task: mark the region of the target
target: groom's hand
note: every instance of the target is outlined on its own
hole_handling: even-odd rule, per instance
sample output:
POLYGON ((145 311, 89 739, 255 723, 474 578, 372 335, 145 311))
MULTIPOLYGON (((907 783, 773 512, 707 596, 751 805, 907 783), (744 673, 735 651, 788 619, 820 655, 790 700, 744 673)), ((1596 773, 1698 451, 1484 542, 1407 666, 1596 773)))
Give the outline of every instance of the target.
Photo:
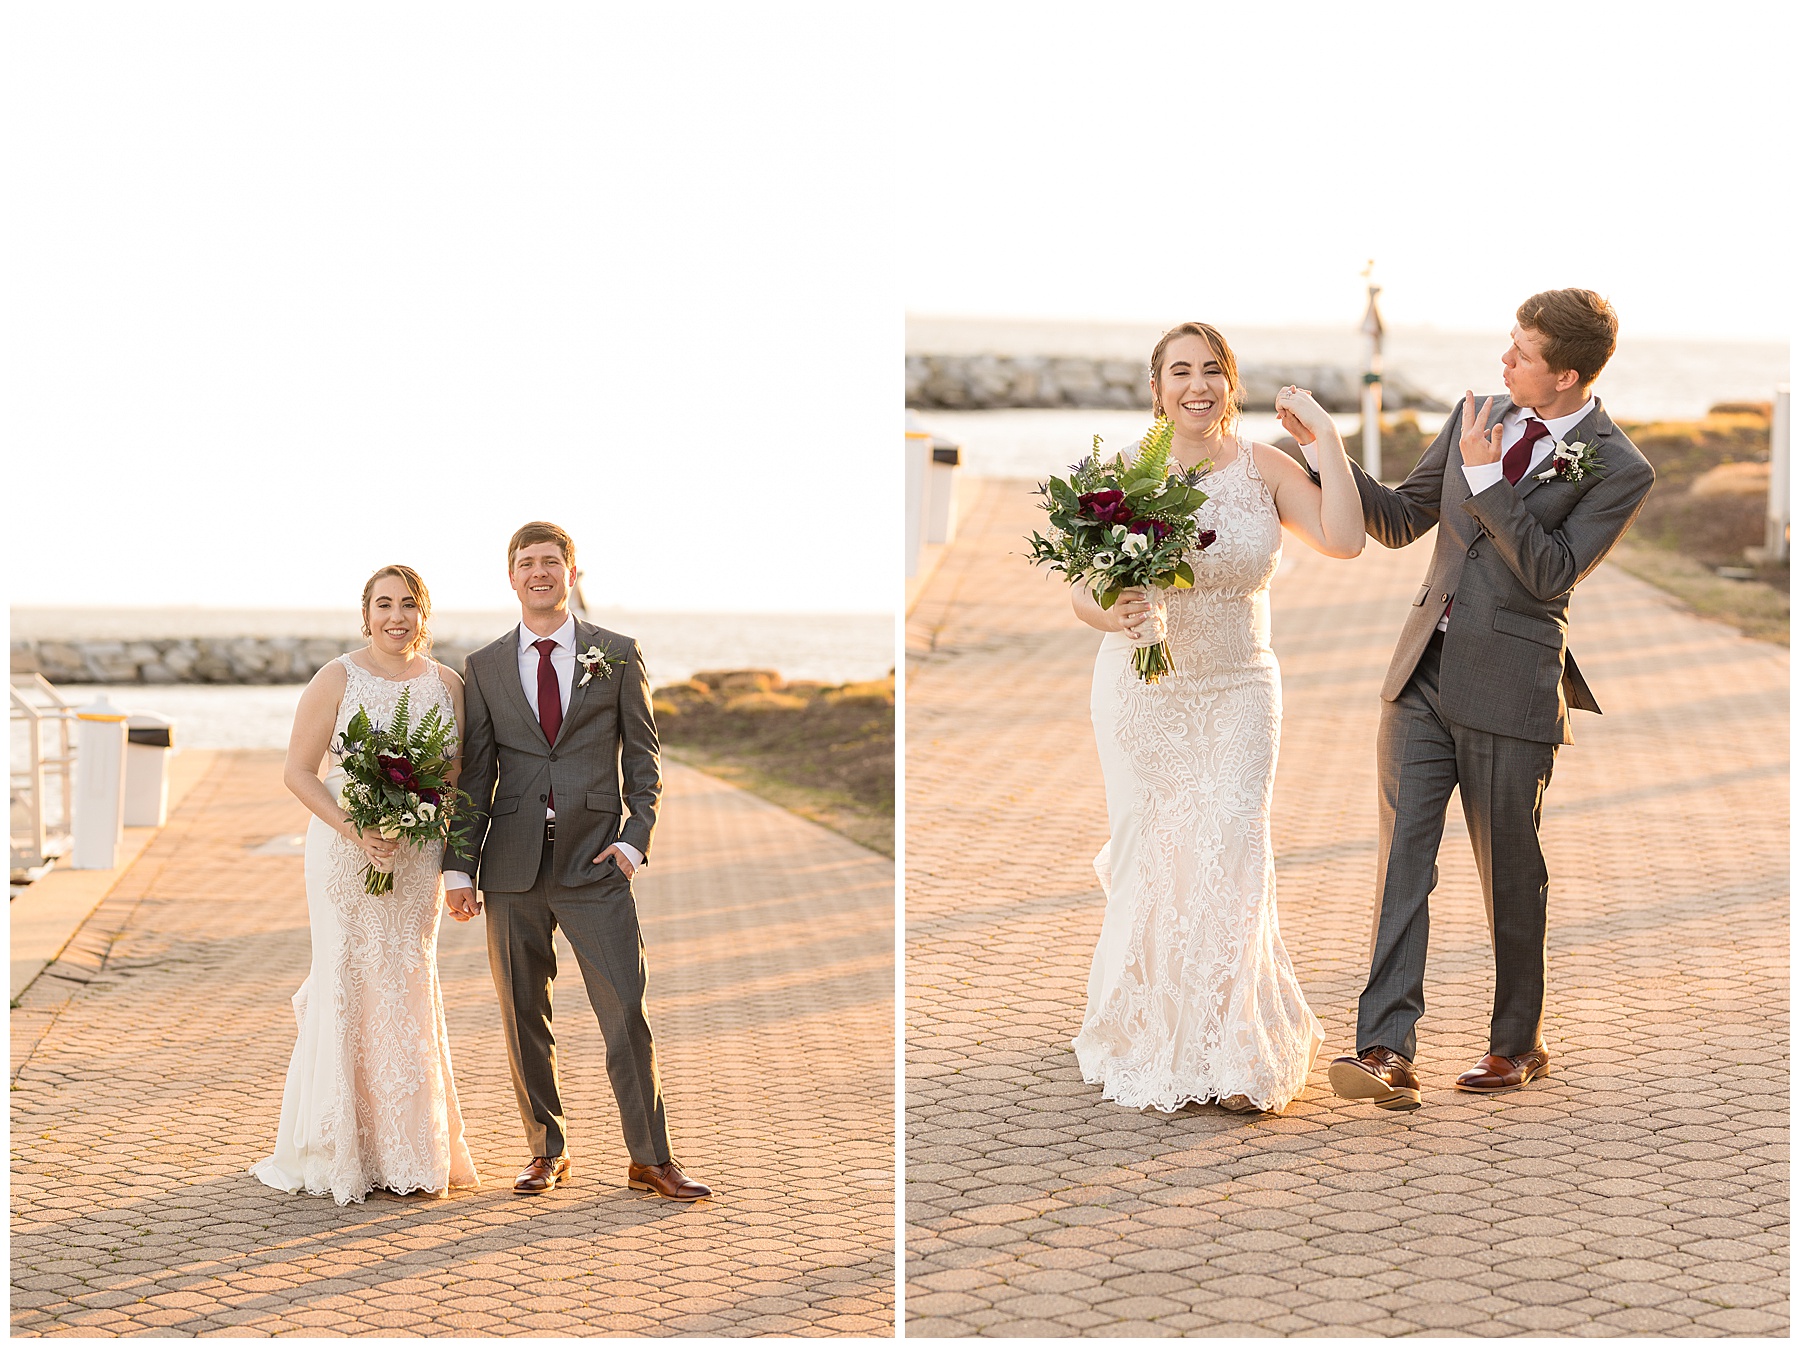
POLYGON ((618 845, 614 844, 605 849, 602 853, 594 858, 594 865, 601 864, 610 856, 623 875, 628 879, 633 876, 636 868, 618 845))
POLYGON ((465 922, 480 914, 480 905, 473 888, 456 888, 446 890, 446 905, 457 922, 465 922))
POLYGON ((1492 397, 1484 400, 1477 415, 1473 391, 1466 391, 1465 396, 1462 431, 1459 443, 1464 465, 1484 465, 1499 462, 1502 457, 1503 426, 1499 423, 1489 429, 1487 425, 1492 406, 1492 397))

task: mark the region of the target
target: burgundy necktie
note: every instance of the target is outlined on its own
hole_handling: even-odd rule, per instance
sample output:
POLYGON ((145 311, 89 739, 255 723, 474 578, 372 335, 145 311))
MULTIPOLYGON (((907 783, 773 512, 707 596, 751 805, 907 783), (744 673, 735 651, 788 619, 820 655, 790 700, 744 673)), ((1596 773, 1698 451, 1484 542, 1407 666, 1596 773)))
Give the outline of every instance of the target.
POLYGON ((1508 482, 1516 485, 1524 475, 1532 459, 1534 444, 1549 434, 1547 426, 1535 417, 1527 420, 1524 433, 1519 441, 1505 452, 1502 463, 1503 472, 1508 482))
MULTIPOLYGON (((546 638, 532 643, 540 657, 537 675, 538 711, 539 721, 548 742, 554 746, 563 718, 559 681, 550 655, 556 646, 555 640, 546 638)), ((554 798, 552 790, 548 803, 550 808, 554 810, 554 798)))

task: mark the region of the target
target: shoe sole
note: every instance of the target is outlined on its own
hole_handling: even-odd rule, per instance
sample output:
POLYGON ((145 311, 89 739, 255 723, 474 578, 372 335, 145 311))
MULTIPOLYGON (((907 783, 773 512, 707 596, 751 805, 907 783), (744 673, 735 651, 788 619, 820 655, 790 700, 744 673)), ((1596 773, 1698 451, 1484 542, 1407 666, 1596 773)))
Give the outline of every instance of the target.
POLYGON ((647 1182, 628 1178, 628 1188, 653 1193, 670 1201, 685 1202, 696 1202, 711 1195, 696 1195, 689 1197, 668 1194, 647 1182))
POLYGON ((1346 1100, 1365 1101, 1385 1110, 1407 1112, 1420 1109, 1422 1105, 1421 1092, 1416 1089, 1391 1087, 1362 1068, 1350 1064, 1333 1063, 1328 1070, 1328 1079, 1335 1095, 1346 1100))
POLYGON ((1497 1086, 1483 1086, 1467 1085, 1460 1082, 1453 1083, 1453 1088, 1468 1093, 1495 1094, 1519 1089, 1550 1074, 1547 1067, 1513 1084, 1497 1086))

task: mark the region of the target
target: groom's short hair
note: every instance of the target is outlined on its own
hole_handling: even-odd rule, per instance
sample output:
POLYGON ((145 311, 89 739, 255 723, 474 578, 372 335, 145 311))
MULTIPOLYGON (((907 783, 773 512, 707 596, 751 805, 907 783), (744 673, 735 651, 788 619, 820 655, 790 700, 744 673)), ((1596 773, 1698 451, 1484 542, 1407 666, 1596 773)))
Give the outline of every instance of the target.
POLYGON ((569 534, 557 525, 546 521, 532 521, 519 528, 511 538, 508 548, 508 572, 512 570, 517 552, 520 548, 531 544, 548 542, 556 544, 561 551, 566 567, 572 570, 575 564, 575 547, 569 534))
POLYGON ((1617 316, 1607 300, 1593 291, 1576 288, 1543 291, 1525 300, 1515 313, 1518 323, 1543 335, 1543 358, 1552 371, 1574 370, 1578 375, 1583 388, 1593 383, 1615 350, 1618 326, 1617 316))

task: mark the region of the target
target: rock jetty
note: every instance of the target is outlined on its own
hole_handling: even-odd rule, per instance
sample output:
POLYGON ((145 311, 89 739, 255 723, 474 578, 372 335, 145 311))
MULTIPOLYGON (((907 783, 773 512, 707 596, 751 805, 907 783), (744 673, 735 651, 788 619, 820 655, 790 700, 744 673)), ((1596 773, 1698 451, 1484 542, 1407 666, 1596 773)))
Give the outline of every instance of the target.
MULTIPOLYGON (((906 407, 924 410, 987 410, 1009 408, 1150 408, 1146 368, 1138 362, 1077 357, 913 354, 905 357, 906 407)), ((1239 366, 1249 408, 1270 407, 1279 388, 1292 383, 1312 390, 1327 411, 1355 412, 1361 409, 1362 379, 1360 371, 1329 365, 1245 363, 1239 366)), ((1384 410, 1449 411, 1448 407, 1397 373, 1384 375, 1384 410)))
MULTIPOLYGON (((93 640, 13 640, 9 649, 12 674, 41 673, 53 683, 142 684, 294 684, 307 682, 319 669, 343 653, 364 647, 364 638, 274 637, 190 637, 123 641, 93 640)), ((435 658, 458 670, 472 648, 439 643, 431 651, 435 658)))

